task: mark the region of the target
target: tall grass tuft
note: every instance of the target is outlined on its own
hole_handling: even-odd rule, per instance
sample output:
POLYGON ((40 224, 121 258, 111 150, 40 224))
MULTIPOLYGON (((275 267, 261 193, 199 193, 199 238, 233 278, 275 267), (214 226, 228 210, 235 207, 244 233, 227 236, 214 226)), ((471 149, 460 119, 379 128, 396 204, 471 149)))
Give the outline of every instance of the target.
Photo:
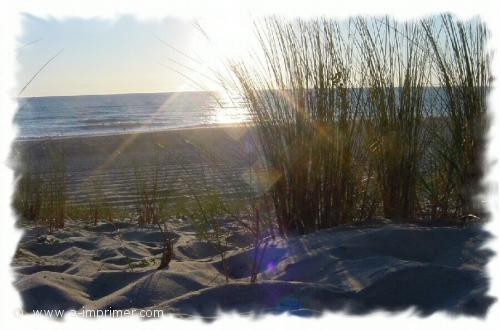
POLYGON ((155 144, 155 151, 150 161, 145 160, 141 160, 142 164, 141 165, 136 162, 134 166, 134 182, 136 190, 136 196, 135 207, 137 215, 137 221, 140 226, 151 224, 158 225, 163 214, 166 200, 168 193, 166 186, 165 178, 161 178, 160 167, 160 147, 155 144))
POLYGON ((38 223, 40 219, 40 215, 43 202, 43 193, 42 191, 43 187, 41 173, 35 169, 28 169, 25 165, 21 165, 20 173, 13 200, 13 206, 19 216, 24 220, 32 221, 38 223))
POLYGON ((246 158, 247 164, 245 175, 245 182, 236 182, 230 172, 227 171, 222 160, 213 149, 199 144, 192 144, 208 162, 211 174, 217 176, 217 182, 208 182, 204 180, 205 188, 203 192, 196 192, 190 189, 199 213, 191 216, 199 238, 206 240, 214 245, 219 252, 227 282, 229 270, 225 260, 225 253, 228 237, 241 229, 252 237, 253 243, 249 255, 250 282, 255 283, 263 267, 263 263, 268 246, 276 237, 274 210, 272 203, 267 192, 269 184, 267 175, 263 175, 262 170, 256 161, 254 151, 258 148, 252 138, 248 138, 244 141, 246 155, 239 155, 246 158), (234 198, 224 195, 222 191, 233 189, 238 192, 234 198))
POLYGON ((480 207, 476 204, 474 199, 480 188, 480 179, 482 175, 482 154, 485 144, 484 140, 486 129, 487 94, 491 88, 492 76, 490 70, 491 53, 486 49, 486 43, 489 36, 487 29, 480 21, 470 21, 466 23, 458 21, 449 15, 442 15, 439 20, 427 20, 422 22, 433 57, 433 71, 440 86, 443 101, 438 103, 441 107, 434 112, 434 116, 441 119, 436 122, 438 129, 434 129, 433 140, 435 141, 437 170, 433 178, 442 188, 436 192, 440 200, 446 201, 440 207, 445 216, 473 213, 481 213, 480 207))
POLYGON ((50 231, 56 228, 63 228, 65 224, 67 195, 66 161, 64 151, 56 146, 54 149, 48 149, 47 151, 50 156, 50 169, 44 174, 46 175, 43 192, 44 196, 44 202, 42 205, 41 214, 41 218, 44 223, 46 223, 50 231))
POLYGON ((423 129, 425 90, 429 77, 428 49, 419 45, 425 37, 419 23, 407 23, 399 25, 394 21, 387 18, 381 20, 377 19, 357 19, 357 26, 359 37, 359 45, 358 50, 363 62, 364 73, 367 77, 366 83, 368 103, 365 123, 367 131, 369 145, 366 146, 370 160, 374 165, 378 187, 385 217, 396 220, 405 219, 413 219, 417 210, 418 202, 417 192, 420 175, 420 164, 424 150, 423 129))
POLYGON ((88 199, 87 204, 87 216, 93 223, 95 227, 98 223, 98 221, 102 219, 107 219, 109 223, 113 221, 112 217, 113 213, 112 206, 105 200, 103 183, 99 181, 97 177, 93 177, 88 179, 88 189, 91 193, 88 199))
POLYGON ((19 169, 19 177, 13 201, 13 206, 20 217, 24 220, 32 221, 38 224, 46 225, 51 232, 57 228, 63 228, 65 223, 67 194, 66 161, 63 150, 56 145, 49 145, 43 147, 48 156, 48 162, 43 166, 37 163, 33 164, 30 160, 29 155, 21 155, 19 169))
POLYGON ((479 187, 486 120, 486 97, 492 80, 489 65, 491 55, 486 48, 488 32, 479 21, 460 23, 447 14, 437 18, 401 24, 388 18, 358 18, 339 24, 331 20, 289 21, 271 17, 256 25, 256 33, 259 44, 258 50, 242 62, 233 61, 229 66, 234 78, 226 79, 222 86, 231 86, 244 100, 252 116, 271 185, 270 191, 281 233, 302 233, 370 217, 379 214, 396 221, 419 219, 429 214, 434 218, 479 212, 474 199, 479 187))
POLYGON ((277 18, 269 18, 256 28, 263 57, 260 61, 232 64, 231 69, 237 79, 237 88, 247 103, 253 119, 272 185, 269 192, 272 197, 280 232, 301 234, 319 229, 353 221, 359 208, 362 176, 357 165, 359 154, 358 127, 363 118, 361 90, 352 88, 360 77, 354 73, 356 60, 351 25, 342 27, 329 20, 285 22, 277 18))
POLYGON ((170 215, 169 211, 170 193, 167 182, 167 177, 161 174, 160 170, 163 145, 155 144, 154 149, 154 154, 149 163, 144 161, 142 166, 136 163, 134 169, 135 176, 136 196, 135 207, 137 214, 137 221, 139 226, 152 225, 156 226, 162 234, 164 239, 162 255, 158 269, 166 269, 174 256, 173 241, 168 225, 170 215))
POLYGON ((217 252, 220 258, 225 281, 229 283, 229 269, 227 264, 226 253, 228 249, 228 243, 227 239, 230 233, 224 226, 227 218, 227 210, 219 188, 219 183, 213 171, 208 172, 204 167, 199 182, 194 183, 187 180, 193 180, 191 175, 184 165, 180 165, 187 179, 183 180, 189 193, 188 195, 189 201, 184 204, 185 209, 184 212, 188 215, 195 230, 198 239, 211 245, 217 252))

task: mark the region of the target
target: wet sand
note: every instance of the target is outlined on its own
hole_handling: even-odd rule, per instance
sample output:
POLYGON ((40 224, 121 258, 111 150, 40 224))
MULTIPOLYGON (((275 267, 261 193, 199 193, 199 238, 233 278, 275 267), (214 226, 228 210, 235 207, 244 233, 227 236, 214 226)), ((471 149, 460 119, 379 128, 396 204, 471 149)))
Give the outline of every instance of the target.
POLYGON ((252 135, 249 128, 240 126, 223 126, 225 127, 194 128, 142 133, 95 136, 70 137, 16 141, 13 146, 13 159, 17 159, 19 165, 26 166, 34 172, 49 173, 53 167, 53 157, 50 150, 61 150, 64 157, 68 181, 67 191, 70 203, 79 204, 85 203, 93 194, 92 184, 93 180, 100 183, 104 192, 105 200, 115 205, 129 206, 136 197, 136 187, 134 183, 138 173, 145 176, 154 172, 154 167, 158 167, 159 175, 165 179, 173 197, 185 194, 187 183, 193 187, 202 187, 209 179, 211 185, 216 182, 221 192, 228 195, 236 194, 245 187, 244 176, 249 167, 255 164, 255 154, 248 147, 252 135))

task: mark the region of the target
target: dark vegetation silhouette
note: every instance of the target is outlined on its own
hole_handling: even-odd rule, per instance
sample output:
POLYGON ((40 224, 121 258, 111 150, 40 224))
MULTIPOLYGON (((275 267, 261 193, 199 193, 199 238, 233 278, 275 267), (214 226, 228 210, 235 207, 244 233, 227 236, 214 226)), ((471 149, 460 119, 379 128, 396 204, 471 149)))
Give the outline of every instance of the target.
POLYGON ((399 222, 485 217, 484 210, 475 200, 480 188, 484 134, 487 128, 486 113, 486 99, 492 79, 489 69, 490 54, 485 47, 488 33, 483 24, 477 21, 463 23, 446 14, 438 18, 401 24, 388 18, 378 19, 355 18, 341 24, 327 19, 291 22, 269 17, 256 28, 262 56, 258 60, 243 62, 232 61, 228 67, 236 78, 223 80, 229 91, 236 90, 245 101, 251 113, 269 176, 275 180, 269 192, 272 197, 280 232, 301 234, 342 224, 355 223, 378 215, 399 222))

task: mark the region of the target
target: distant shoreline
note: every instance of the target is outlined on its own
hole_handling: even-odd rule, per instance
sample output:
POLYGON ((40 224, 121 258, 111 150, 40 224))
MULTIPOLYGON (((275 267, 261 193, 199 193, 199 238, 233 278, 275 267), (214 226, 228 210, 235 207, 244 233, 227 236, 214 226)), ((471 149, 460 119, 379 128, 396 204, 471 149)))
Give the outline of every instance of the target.
POLYGON ((55 136, 26 137, 16 137, 14 140, 15 143, 20 142, 31 142, 54 141, 72 139, 80 139, 115 136, 132 135, 159 134, 169 132, 192 131, 199 130, 227 128, 250 128, 254 126, 250 123, 230 123, 226 124, 213 124, 202 126, 197 125, 195 126, 181 127, 165 128, 154 130, 120 131, 106 133, 86 134, 63 135, 55 136))

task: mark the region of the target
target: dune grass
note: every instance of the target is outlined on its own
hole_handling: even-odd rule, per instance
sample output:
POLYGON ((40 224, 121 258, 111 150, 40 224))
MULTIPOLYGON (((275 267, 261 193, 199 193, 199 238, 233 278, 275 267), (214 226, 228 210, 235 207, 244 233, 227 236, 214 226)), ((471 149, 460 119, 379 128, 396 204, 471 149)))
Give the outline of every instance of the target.
POLYGON ((362 182, 356 164, 359 157, 358 130, 363 118, 361 90, 350 88, 357 84, 359 77, 354 74, 351 63, 356 63, 350 31, 341 31, 341 27, 334 22, 325 20, 310 22, 289 23, 274 18, 266 20, 263 26, 258 29, 259 40, 265 60, 253 66, 240 64, 230 67, 239 82, 239 91, 247 102, 254 121, 272 185, 270 191, 276 212, 280 233, 296 232, 300 234, 352 221, 358 214, 362 182))
POLYGON ((106 200, 104 194, 104 190, 103 183, 97 180, 98 179, 94 177, 89 179, 88 183, 91 194, 86 205, 87 209, 83 211, 89 213, 85 214, 80 213, 80 216, 85 216, 91 219, 95 227, 98 224, 99 220, 106 219, 110 222, 112 222, 113 216, 113 212, 112 207, 106 200))
POLYGON ((50 231, 56 228, 63 228, 66 216, 66 203, 67 199, 66 182, 66 162, 64 152, 56 145, 44 145, 45 152, 49 155, 49 163, 47 167, 43 168, 36 166, 32 167, 28 166, 29 157, 19 159, 21 165, 18 170, 18 179, 13 201, 13 207, 20 216, 22 220, 27 220, 46 225, 50 231))
POLYGON ((134 182, 136 194, 135 199, 134 206, 137 217, 137 222, 139 226, 152 225, 158 226, 162 220, 170 217, 168 206, 171 190, 167 183, 167 177, 160 172, 161 163, 163 158, 168 156, 163 153, 163 148, 159 145, 155 145, 154 154, 148 159, 132 160, 134 171, 134 182))
POLYGON ((140 160, 143 166, 139 166, 137 159, 134 164, 136 195, 135 207, 137 218, 137 223, 140 227, 147 225, 154 225, 164 235, 163 250, 158 269, 162 269, 167 268, 174 255, 173 245, 174 243, 169 232, 168 222, 172 216, 171 207, 169 207, 171 190, 167 183, 167 177, 161 175, 160 170, 161 162, 161 158, 165 156, 162 145, 155 145, 155 152, 150 160, 140 160))
POLYGON ((484 145, 483 136, 486 123, 486 98, 491 78, 489 67, 490 54, 486 49, 487 34, 484 25, 477 21, 465 24, 445 16, 402 24, 388 18, 359 18, 340 23, 325 19, 287 21, 274 17, 255 23, 260 47, 251 60, 231 62, 229 66, 234 78, 228 78, 223 82, 244 99, 253 118, 268 174, 274 183, 270 189, 281 233, 302 233, 346 223, 352 223, 378 214, 394 221, 412 221, 429 217, 459 217, 468 213, 481 213, 473 204, 481 175, 481 152, 484 145), (444 27, 443 33, 436 26, 444 27))
POLYGON ((425 87, 429 80, 428 49, 420 45, 425 37, 418 23, 408 23, 399 25, 394 21, 386 18, 382 20, 357 19, 357 24, 360 41, 358 50, 361 56, 367 78, 366 85, 368 96, 365 125, 367 130, 369 146, 364 146, 370 162, 374 164, 376 178, 385 217, 395 220, 415 218, 418 203, 417 186, 420 176, 420 165, 424 150, 422 125, 424 116, 425 87))
POLYGON ((13 207, 22 219, 28 219, 37 223, 40 219, 41 209, 43 201, 42 196, 42 180, 41 175, 37 170, 21 169, 19 176, 13 201, 13 207))
POLYGON ((52 153, 52 162, 51 171, 47 173, 47 177, 44 191, 43 192, 45 201, 42 205, 41 212, 41 220, 49 224, 50 232, 55 228, 63 228, 66 215, 66 203, 67 199, 66 182, 67 181, 66 174, 66 162, 64 153, 60 151, 48 151, 52 153))
MULTIPOLYGON (((432 69, 441 87, 444 92, 440 103, 442 120, 438 129, 434 129, 432 137, 435 142, 437 170, 436 176, 440 187, 436 195, 450 196, 448 201, 440 207, 445 215, 450 214, 454 215, 472 213, 476 214, 483 212, 475 199, 480 190, 480 180, 483 174, 482 163, 482 156, 485 145, 485 135, 487 127, 487 95, 491 88, 492 78, 490 67, 491 52, 486 48, 489 34, 484 24, 476 21, 461 22, 449 15, 442 15, 438 22, 431 20, 426 20, 422 23, 433 58, 432 69)), ((446 197, 439 197, 446 200, 446 197)))
POLYGON ((236 187, 232 176, 227 172, 223 162, 212 147, 200 144, 191 144, 206 158, 208 165, 208 169, 203 177, 202 191, 190 190, 190 197, 195 201, 194 208, 198 213, 188 212, 196 230, 198 237, 214 245, 219 253, 224 272, 226 276, 226 281, 229 281, 229 270, 226 263, 225 253, 228 248, 228 238, 239 231, 250 235, 254 241, 250 250, 250 282, 255 283, 262 268, 262 264, 269 244, 276 239, 275 213, 267 188, 272 182, 268 182, 268 177, 260 166, 255 154, 251 151, 259 148, 251 138, 245 142, 246 162, 247 169, 244 183, 240 183, 236 187), (223 192, 228 189, 238 191, 236 195, 231 197, 223 192))

